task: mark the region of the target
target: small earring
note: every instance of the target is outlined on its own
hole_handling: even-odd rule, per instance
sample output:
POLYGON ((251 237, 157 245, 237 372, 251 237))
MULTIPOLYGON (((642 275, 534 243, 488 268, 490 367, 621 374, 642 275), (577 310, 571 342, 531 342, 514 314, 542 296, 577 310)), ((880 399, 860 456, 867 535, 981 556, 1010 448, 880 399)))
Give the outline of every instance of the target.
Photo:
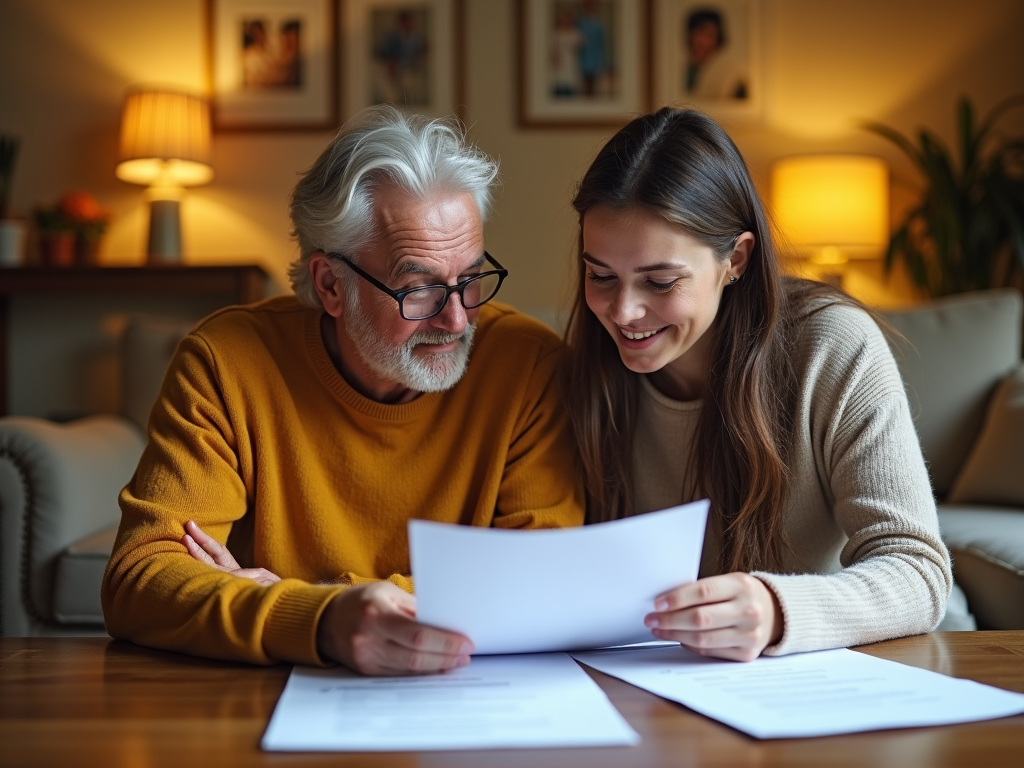
POLYGON ((729 278, 729 282, 730 284, 734 284, 736 283, 738 278, 734 275, 730 275, 729 278))

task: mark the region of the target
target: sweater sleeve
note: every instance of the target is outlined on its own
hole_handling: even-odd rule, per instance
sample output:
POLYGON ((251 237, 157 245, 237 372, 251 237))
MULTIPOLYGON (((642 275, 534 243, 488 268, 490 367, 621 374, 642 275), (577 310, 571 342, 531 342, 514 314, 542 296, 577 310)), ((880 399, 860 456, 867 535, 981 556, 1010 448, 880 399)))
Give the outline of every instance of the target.
POLYGON ((841 571, 830 574, 756 574, 779 598, 785 620, 784 637, 764 653, 774 655, 855 645, 933 630, 943 616, 952 581, 950 558, 940 538, 933 495, 898 369, 881 332, 863 312, 848 308, 835 308, 841 322, 832 324, 809 366, 811 441, 820 482, 832 502, 832 515, 848 539, 840 554, 841 571))
POLYGON ((181 543, 185 522, 191 519, 220 542, 225 542, 234 522, 246 513, 251 492, 241 471, 247 438, 235 429, 217 383, 216 362, 201 338, 191 335, 182 342, 168 372, 150 420, 149 441, 134 477, 119 496, 122 518, 115 546, 103 579, 101 596, 106 626, 111 635, 150 646, 210 657, 266 664, 281 660, 314 665, 322 663, 316 651, 316 626, 322 609, 344 587, 315 585, 296 579, 285 579, 270 586, 227 574, 193 560, 181 543))

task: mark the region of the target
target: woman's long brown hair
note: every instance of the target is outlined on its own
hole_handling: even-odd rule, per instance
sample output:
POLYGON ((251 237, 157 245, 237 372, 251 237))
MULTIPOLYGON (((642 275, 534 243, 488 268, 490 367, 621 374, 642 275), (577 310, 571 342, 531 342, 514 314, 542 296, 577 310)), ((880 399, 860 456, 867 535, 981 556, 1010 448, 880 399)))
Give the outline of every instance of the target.
MULTIPOLYGON (((630 122, 604 146, 583 178, 573 204, 580 217, 580 254, 584 217, 594 205, 623 210, 638 208, 655 212, 713 250, 718 259, 728 259, 738 235, 749 230, 757 238, 742 278, 724 291, 716 321, 710 370, 693 449, 698 490, 709 498, 723 530, 722 567, 725 571, 778 570, 783 554, 782 512, 789 486, 788 447, 791 442, 796 384, 791 358, 795 317, 814 295, 844 299, 826 286, 782 278, 764 209, 740 153, 726 133, 708 117, 696 111, 665 108, 630 122)), ((640 378, 622 364, 616 345, 585 302, 586 267, 580 258, 577 291, 566 335, 571 349, 566 375, 567 398, 588 494, 588 521, 598 522, 634 514, 631 459, 640 378)))

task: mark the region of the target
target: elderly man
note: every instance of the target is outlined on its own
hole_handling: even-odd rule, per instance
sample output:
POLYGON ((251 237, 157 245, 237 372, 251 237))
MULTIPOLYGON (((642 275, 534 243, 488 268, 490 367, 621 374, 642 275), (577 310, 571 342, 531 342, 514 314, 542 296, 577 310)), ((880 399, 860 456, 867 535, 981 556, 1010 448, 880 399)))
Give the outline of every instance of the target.
POLYGON ((156 647, 253 662, 343 663, 366 674, 395 674, 444 670, 468 663, 472 639, 416 623, 406 528, 409 518, 508 528, 581 525, 584 505, 556 377, 562 346, 552 331, 507 307, 491 302, 507 272, 484 249, 482 225, 497 166, 446 123, 405 117, 391 108, 374 108, 341 131, 292 193, 291 215, 302 254, 290 271, 296 295, 223 310, 202 321, 178 348, 150 419, 149 442, 134 478, 121 494, 122 526, 103 583, 103 609, 110 634, 156 647), (226 543, 238 558, 239 567, 220 545, 226 543))

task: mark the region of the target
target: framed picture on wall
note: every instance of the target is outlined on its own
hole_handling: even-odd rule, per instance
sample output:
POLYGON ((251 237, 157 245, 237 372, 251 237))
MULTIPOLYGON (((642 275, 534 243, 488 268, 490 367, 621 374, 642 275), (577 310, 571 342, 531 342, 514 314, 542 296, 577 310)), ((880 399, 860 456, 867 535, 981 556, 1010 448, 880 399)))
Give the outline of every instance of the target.
POLYGON ((717 118, 754 118, 760 116, 762 101, 762 80, 760 0, 652 0, 651 42, 654 107, 669 105, 692 105, 717 118))
POLYGON ((218 130, 323 130, 337 127, 337 0, 206 0, 213 127, 218 130))
POLYGON ((343 0, 342 46, 343 50, 343 89, 344 117, 349 117, 369 105, 385 103, 392 104, 408 112, 440 117, 454 113, 462 119, 466 118, 464 96, 463 0, 343 0))
POLYGON ((646 67, 644 61, 645 3, 640 0, 519 0, 519 122, 524 127, 570 127, 619 126, 648 108, 646 67))

